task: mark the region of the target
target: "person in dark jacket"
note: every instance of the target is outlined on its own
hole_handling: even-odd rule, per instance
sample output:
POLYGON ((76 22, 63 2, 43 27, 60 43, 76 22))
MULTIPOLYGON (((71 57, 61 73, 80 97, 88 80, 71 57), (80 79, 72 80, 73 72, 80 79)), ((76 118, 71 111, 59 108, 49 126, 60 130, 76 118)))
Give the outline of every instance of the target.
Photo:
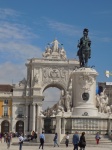
POLYGON ((74 146, 74 149, 72 150, 78 150, 79 137, 77 130, 73 136, 72 142, 74 146))
POLYGON ((80 136, 79 147, 80 145, 80 150, 85 150, 86 143, 85 136, 85 132, 82 132, 82 135, 80 136))
POLYGON ((42 145, 42 150, 44 147, 45 137, 44 132, 42 132, 39 137, 40 139, 40 143, 39 150, 42 145))
POLYGON ((54 142, 54 147, 57 145, 59 148, 59 144, 57 143, 58 139, 58 134, 56 132, 53 140, 54 142))

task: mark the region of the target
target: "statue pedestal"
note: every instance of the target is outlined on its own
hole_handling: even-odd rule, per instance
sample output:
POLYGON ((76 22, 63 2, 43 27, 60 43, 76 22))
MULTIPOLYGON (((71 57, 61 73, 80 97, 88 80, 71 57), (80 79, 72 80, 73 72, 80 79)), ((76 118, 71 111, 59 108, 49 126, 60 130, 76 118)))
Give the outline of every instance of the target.
POLYGON ((98 74, 95 69, 89 68, 80 68, 75 70, 74 69, 72 76, 72 85, 73 101, 73 107, 72 116, 98 116, 98 109, 96 107, 96 97, 95 99, 96 93, 96 77, 98 74))

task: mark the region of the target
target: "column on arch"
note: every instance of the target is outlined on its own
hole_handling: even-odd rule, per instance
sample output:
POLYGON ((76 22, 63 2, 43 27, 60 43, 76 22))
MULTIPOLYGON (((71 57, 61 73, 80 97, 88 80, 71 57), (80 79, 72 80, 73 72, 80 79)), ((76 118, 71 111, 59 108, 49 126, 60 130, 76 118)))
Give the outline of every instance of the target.
MULTIPOLYGON (((37 109, 36 114, 37 112, 36 117, 37 115, 36 120, 37 118, 36 123, 36 127, 37 133, 40 133, 40 131, 42 128, 43 127, 39 125, 41 124, 40 121, 40 117, 42 108, 42 104, 41 103, 37 103, 37 109), (41 128, 41 129, 40 130, 40 128, 41 128)), ((42 131, 41 130, 41 132, 42 132, 42 131)))
POLYGON ((33 110, 32 123, 32 131, 35 131, 35 124, 36 112, 35 114, 36 110, 36 104, 35 103, 31 104, 33 105, 33 110))
POLYGON ((24 133, 27 133, 28 131, 28 123, 29 125, 28 120, 28 104, 26 104, 25 107, 25 115, 24 119, 25 117, 24 124, 24 133))

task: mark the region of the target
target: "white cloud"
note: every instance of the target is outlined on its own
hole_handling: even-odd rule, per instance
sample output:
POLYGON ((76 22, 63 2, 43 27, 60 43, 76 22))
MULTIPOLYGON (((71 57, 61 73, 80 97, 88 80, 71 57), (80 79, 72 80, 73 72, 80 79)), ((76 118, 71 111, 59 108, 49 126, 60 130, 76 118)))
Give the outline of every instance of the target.
POLYGON ((43 94, 45 97, 44 101, 43 102, 43 110, 48 109, 46 108, 51 107, 55 104, 60 100, 60 90, 59 89, 54 87, 53 89, 52 87, 47 89, 46 89, 43 94))
POLYGON ((13 79, 13 83, 20 81, 25 75, 25 62, 26 62, 28 58, 39 57, 41 57, 41 53, 42 53, 41 49, 39 47, 32 44, 33 40, 38 38, 38 36, 34 34, 30 28, 25 25, 21 24, 17 19, 20 14, 17 12, 13 10, 9 9, 0 9, 0 19, 1 17, 0 24, 0 63, 1 61, 0 68, 1 72, 0 73, 0 83, 11 83, 13 79))
POLYGON ((0 19, 7 19, 10 18, 8 17, 15 18, 17 17, 21 14, 16 11, 12 9, 4 8, 5 9, 0 8, 0 19))
POLYGON ((112 11, 110 10, 105 10, 103 11, 97 11, 96 13, 96 11, 92 14, 101 15, 112 15, 112 11))
POLYGON ((82 34, 82 30, 77 27, 76 27, 72 25, 66 24, 59 22, 51 20, 46 19, 48 23, 49 27, 63 33, 68 35, 71 36, 78 36, 82 34))
POLYGON ((21 80, 25 77, 26 77, 26 69, 25 65, 23 66, 24 65, 19 65, 13 64, 9 62, 4 62, 6 63, 0 64, 0 84, 11 84, 12 82, 15 83, 19 82, 21 80))

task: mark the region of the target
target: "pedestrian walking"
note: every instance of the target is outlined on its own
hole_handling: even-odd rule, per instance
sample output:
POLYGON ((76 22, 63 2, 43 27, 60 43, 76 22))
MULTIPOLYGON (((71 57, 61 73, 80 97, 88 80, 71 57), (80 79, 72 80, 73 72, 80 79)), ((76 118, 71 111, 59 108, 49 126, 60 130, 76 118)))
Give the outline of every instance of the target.
POLYGON ((65 138, 66 138, 65 142, 67 148, 68 147, 69 141, 69 136, 67 131, 65 138))
POLYGON ((96 141, 96 144, 99 144, 99 140, 101 139, 99 132, 97 132, 95 137, 96 141))
POLYGON ((10 147, 11 138, 10 133, 7 133, 6 137, 7 149, 11 148, 10 147))
POLYGON ((6 142, 7 135, 8 134, 4 133, 4 142, 6 142))
POLYGON ((58 134, 56 132, 53 140, 54 142, 54 147, 57 145, 59 148, 58 139, 58 134))
POLYGON ((44 147, 45 137, 44 132, 42 132, 39 137, 40 139, 40 143, 39 150, 42 145, 42 150, 44 147))
POLYGON ((2 133, 0 133, 0 140, 2 144, 2 133))
POLYGON ((72 150, 78 150, 79 138, 79 137, 77 130, 73 136, 72 142, 74 146, 74 149, 72 150))
POLYGON ((85 150, 86 143, 85 136, 85 132, 82 132, 82 136, 81 134, 79 144, 80 150, 85 150))
POLYGON ((23 140, 24 140, 22 134, 22 132, 19 137, 19 150, 22 150, 23 140))

